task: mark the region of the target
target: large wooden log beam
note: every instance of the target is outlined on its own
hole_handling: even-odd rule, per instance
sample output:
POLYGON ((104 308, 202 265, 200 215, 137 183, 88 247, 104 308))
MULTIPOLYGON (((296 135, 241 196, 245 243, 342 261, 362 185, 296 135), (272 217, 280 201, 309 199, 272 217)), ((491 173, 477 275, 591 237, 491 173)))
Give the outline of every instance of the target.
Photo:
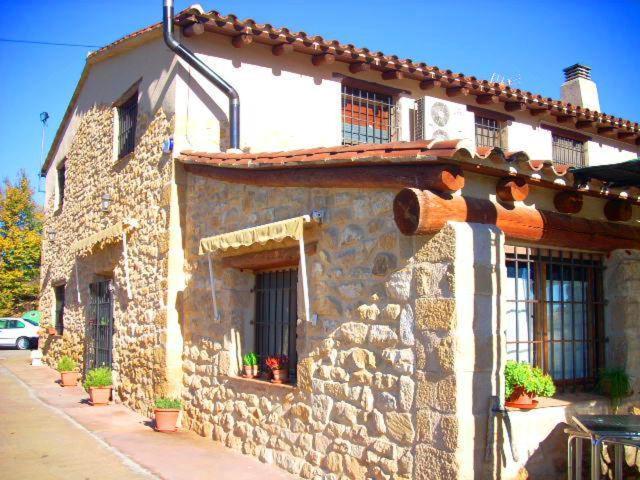
POLYGON ((605 216, 608 220, 613 221, 627 221, 631 219, 632 215, 632 208, 629 202, 619 199, 611 199, 605 204, 604 211, 605 216))
POLYGON ((566 191, 559 191, 554 197, 554 205, 557 210, 562 213, 566 213, 575 214, 580 212, 582 208, 583 204, 583 196, 580 192, 566 191))
POLYGON ((504 177, 499 180, 496 187, 496 194, 501 201, 506 202, 522 201, 526 199, 529 193, 529 186, 525 179, 521 177, 504 177))
POLYGON ((218 167, 206 165, 186 164, 185 169, 192 173, 223 181, 252 185, 278 187, 355 188, 396 188, 413 187, 448 192, 452 192, 462 189, 464 185, 464 177, 461 169, 457 166, 441 165, 397 165, 305 168, 291 169, 246 169, 218 167))
POLYGON ((503 231, 508 239, 536 243, 544 245, 602 251, 624 248, 640 249, 640 227, 617 224, 604 221, 592 220, 537 209, 525 206, 506 206, 487 200, 468 197, 437 194, 431 191, 407 188, 399 192, 394 201, 394 217, 399 230, 406 235, 431 235, 442 229, 448 221, 477 223, 495 225, 503 231))

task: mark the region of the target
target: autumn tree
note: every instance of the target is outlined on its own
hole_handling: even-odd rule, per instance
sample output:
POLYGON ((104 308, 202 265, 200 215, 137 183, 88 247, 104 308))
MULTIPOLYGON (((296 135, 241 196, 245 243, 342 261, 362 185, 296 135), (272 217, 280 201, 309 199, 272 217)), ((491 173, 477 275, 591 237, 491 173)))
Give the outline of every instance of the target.
POLYGON ((24 171, 18 174, 17 182, 13 183, 8 179, 4 180, 4 184, 0 189, 0 316, 20 315, 26 311, 35 307, 37 300, 39 287, 38 283, 40 266, 42 221, 43 217, 41 208, 35 203, 30 183, 24 171))

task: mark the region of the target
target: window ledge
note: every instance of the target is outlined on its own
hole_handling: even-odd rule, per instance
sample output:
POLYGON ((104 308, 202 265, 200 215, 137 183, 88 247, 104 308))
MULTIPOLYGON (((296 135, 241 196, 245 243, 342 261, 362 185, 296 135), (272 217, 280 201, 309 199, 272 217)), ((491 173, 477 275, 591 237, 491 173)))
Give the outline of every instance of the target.
POLYGON ((125 163, 126 163, 134 157, 135 153, 135 148, 134 151, 130 152, 126 154, 121 157, 117 157, 113 163, 113 167, 117 167, 125 163))
POLYGON ((279 390, 282 391, 291 392, 297 390, 297 386, 294 384, 280 384, 272 383, 268 380, 247 378, 240 376, 227 375, 226 378, 234 383, 243 384, 264 392, 269 391, 275 391, 279 390))
MULTIPOLYGON (((608 398, 603 396, 592 393, 573 393, 569 394, 561 394, 552 398, 540 397, 535 400, 539 401, 538 405, 533 411, 550 408, 567 408, 605 406, 609 406, 610 403, 608 398)), ((521 412, 521 410, 517 408, 507 407, 508 412, 521 412)))

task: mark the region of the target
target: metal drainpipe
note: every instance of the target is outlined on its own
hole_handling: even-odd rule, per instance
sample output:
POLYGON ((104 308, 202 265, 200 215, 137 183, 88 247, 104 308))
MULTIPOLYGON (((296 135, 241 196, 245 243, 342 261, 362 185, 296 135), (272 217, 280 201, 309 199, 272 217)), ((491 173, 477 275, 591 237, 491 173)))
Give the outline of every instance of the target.
POLYGON ((239 118, 240 102, 238 92, 227 82, 210 68, 206 64, 196 57, 194 53, 178 42, 174 37, 174 9, 173 0, 164 0, 163 7, 163 34, 164 40, 168 47, 222 91, 229 99, 230 146, 234 150, 239 150, 240 146, 240 137, 239 118))

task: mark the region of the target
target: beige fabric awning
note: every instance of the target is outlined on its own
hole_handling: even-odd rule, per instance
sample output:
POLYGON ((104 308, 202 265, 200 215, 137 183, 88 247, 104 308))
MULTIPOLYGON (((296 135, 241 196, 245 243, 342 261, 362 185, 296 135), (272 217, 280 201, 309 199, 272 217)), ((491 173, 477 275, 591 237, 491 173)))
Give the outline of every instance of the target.
POLYGON ((235 252, 242 250, 243 252, 253 250, 257 246, 262 246, 272 241, 277 242, 282 242, 290 239, 294 241, 300 240, 303 235, 304 224, 311 222, 310 215, 305 215, 285 220, 244 229, 204 238, 200 239, 199 252, 200 255, 216 254, 223 254, 231 250, 235 252))
POLYGON ((126 219, 121 221, 73 243, 71 247, 72 252, 77 255, 88 255, 95 246, 99 246, 101 247, 107 244, 116 242, 121 240, 123 233, 138 226, 138 222, 133 219, 126 219))

